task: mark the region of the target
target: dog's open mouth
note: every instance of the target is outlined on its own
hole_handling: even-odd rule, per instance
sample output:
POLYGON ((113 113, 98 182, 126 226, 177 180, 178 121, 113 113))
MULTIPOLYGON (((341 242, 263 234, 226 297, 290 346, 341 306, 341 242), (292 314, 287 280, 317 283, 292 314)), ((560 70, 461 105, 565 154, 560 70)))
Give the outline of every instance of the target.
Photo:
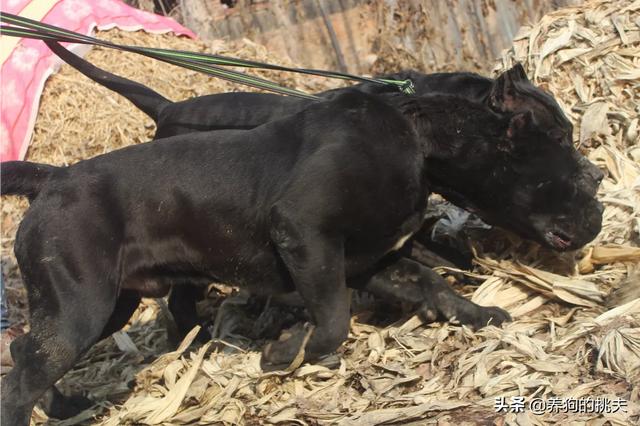
POLYGON ((571 237, 564 233, 560 231, 547 231, 545 234, 545 238, 548 243, 555 248, 562 250, 566 250, 567 248, 571 246, 572 241, 571 237))

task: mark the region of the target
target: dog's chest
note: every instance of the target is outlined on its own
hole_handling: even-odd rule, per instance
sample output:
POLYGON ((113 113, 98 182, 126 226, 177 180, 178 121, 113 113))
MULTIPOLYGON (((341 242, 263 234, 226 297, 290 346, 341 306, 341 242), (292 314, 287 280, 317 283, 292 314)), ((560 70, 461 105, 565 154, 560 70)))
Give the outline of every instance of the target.
POLYGON ((391 238, 386 239, 386 253, 388 253, 400 250, 405 244, 422 226, 427 208, 428 192, 426 185, 421 186, 416 186, 413 193, 407 194, 402 199, 398 200, 396 205, 404 205, 406 209, 401 215, 395 225, 391 225, 391 238))
POLYGON ((414 213, 406 220, 402 224, 391 240, 391 245, 387 252, 388 253, 400 250, 405 244, 421 227, 424 215, 424 211, 419 211, 414 213))
POLYGON ((410 232, 405 235, 401 236, 389 251, 392 252, 399 250, 403 247, 407 240, 412 237, 415 232, 415 231, 411 232, 410 232))

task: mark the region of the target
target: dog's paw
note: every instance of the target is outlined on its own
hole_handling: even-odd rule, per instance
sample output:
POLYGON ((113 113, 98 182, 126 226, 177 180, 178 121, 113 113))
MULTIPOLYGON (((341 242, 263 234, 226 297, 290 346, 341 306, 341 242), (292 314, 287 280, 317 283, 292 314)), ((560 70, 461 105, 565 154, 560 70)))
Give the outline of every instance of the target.
POLYGON ((437 295, 437 307, 438 311, 442 316, 450 321, 456 321, 461 324, 469 326, 476 330, 484 327, 490 325, 498 326, 504 322, 512 320, 510 316, 505 310, 494 306, 488 307, 478 305, 463 297, 457 295, 451 291, 447 291, 437 295))
POLYGON ((94 405, 93 401, 81 395, 74 395, 66 396, 62 394, 53 387, 52 390, 48 391, 43 397, 40 404, 44 412, 50 417, 58 419, 66 419, 75 416, 85 410, 89 409, 94 405))
POLYGON ((431 323, 436 321, 439 317, 438 310, 432 300, 424 300, 420 306, 417 312, 421 319, 426 323, 431 323))
POLYGON ((493 306, 489 307, 474 305, 475 309, 470 312, 461 312, 462 315, 455 318, 462 323, 469 326, 476 330, 480 329, 488 325, 500 326, 502 323, 511 321, 511 317, 508 312, 498 307, 493 306))
POLYGON ((291 328, 282 332, 278 340, 267 343, 263 349, 260 363, 262 370, 266 372, 286 369, 294 360, 298 354, 304 341, 306 332, 302 323, 298 323, 291 328))

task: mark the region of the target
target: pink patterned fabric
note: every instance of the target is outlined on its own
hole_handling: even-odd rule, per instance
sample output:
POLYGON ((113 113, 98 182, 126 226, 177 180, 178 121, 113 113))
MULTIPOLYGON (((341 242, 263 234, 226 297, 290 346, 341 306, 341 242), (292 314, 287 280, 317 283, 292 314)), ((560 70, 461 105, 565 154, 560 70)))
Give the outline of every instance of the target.
MULTIPOLYGON (((42 41, 36 40, 22 39, 2 64, 0 71, 0 160, 5 161, 23 159, 30 141, 41 95, 45 81, 59 66, 61 61, 42 41)), ((46 13, 41 21, 53 25, 88 35, 95 29, 109 29, 115 27, 128 31, 143 30, 154 33, 170 32, 195 38, 193 33, 180 25, 172 19, 135 9, 118 0, 59 0, 46 13)), ((3 0, 2 7, 4 12, 18 14, 33 0, 3 0)), ((77 51, 77 45, 68 46, 77 51)))

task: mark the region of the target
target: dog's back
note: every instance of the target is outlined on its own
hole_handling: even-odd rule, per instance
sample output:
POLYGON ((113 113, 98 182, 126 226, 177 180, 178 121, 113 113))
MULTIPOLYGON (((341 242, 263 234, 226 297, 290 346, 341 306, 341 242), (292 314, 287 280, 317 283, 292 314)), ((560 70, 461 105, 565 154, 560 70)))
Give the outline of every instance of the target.
MULTIPOLYGON (((360 208, 370 208, 372 197, 397 190, 393 187, 398 176, 419 175, 422 162, 418 144, 406 119, 386 103, 361 93, 346 93, 331 101, 315 104, 295 115, 246 131, 229 130, 186 134, 128 147, 71 165, 42 188, 24 219, 18 239, 56 241, 42 245, 42 257, 59 256, 60 241, 66 241, 69 257, 76 258, 86 249, 81 241, 89 242, 104 251, 105 267, 111 262, 127 259, 117 267, 122 277, 135 275, 135 271, 152 268, 149 261, 179 269, 191 265, 199 265, 208 270, 215 264, 224 266, 213 278, 236 283, 240 279, 235 270, 224 267, 228 259, 254 259, 250 264, 262 266, 258 260, 269 237, 264 231, 270 206, 294 183, 311 191, 320 191, 317 172, 330 170, 322 183, 328 187, 339 185, 362 187, 376 185, 379 189, 370 193, 352 190, 347 201, 342 192, 327 190, 326 205, 352 205, 351 212, 333 225, 345 229, 361 220, 360 208), (395 138, 379 138, 383 134, 398 134, 395 138)), ((420 195, 406 193, 408 199, 420 195)), ((373 203, 384 203, 384 197, 373 203)))

